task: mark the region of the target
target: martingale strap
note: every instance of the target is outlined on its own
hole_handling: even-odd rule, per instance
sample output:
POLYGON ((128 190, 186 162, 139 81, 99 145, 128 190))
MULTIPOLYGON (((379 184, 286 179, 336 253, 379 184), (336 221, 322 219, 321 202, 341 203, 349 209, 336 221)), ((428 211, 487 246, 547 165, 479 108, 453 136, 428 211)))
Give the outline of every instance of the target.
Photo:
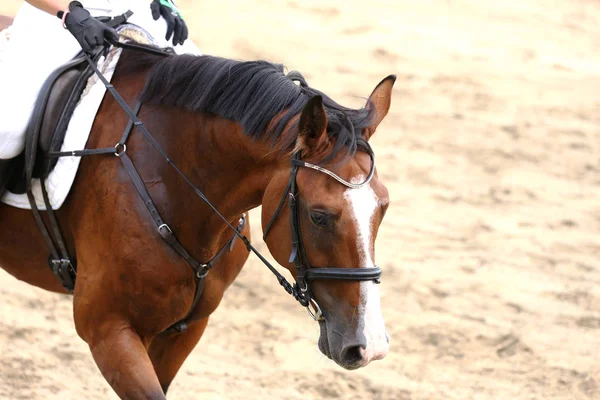
MULTIPOLYGON (((214 257, 209 261, 205 263, 198 262, 184 247, 178 240, 172 230, 163 220, 133 162, 126 152, 126 142, 134 126, 139 126, 142 122, 136 123, 135 119, 130 119, 121 139, 113 150, 114 155, 120 158, 126 171, 148 211, 160 235, 166 243, 170 246, 190 265, 194 272, 194 278, 196 286, 194 297, 188 313, 182 320, 167 328, 166 332, 182 332, 186 331, 189 320, 198 303, 203 292, 206 277, 216 262, 225 252, 228 248, 232 251, 233 243, 236 237, 234 234, 229 241, 223 245, 214 257)), ((246 222, 246 218, 244 213, 239 221, 236 231, 240 232, 244 229, 246 222)), ((136 119, 142 104, 140 100, 132 111, 136 119)))
MULTIPOLYGON (((185 332, 191 316, 197 305, 203 292, 206 277, 218 259, 225 254, 227 250, 231 251, 236 238, 235 234, 225 243, 211 260, 205 263, 200 263, 192 256, 187 251, 184 247, 177 239, 170 227, 163 221, 143 181, 130 158, 124 151, 116 156, 121 158, 125 169, 137 190, 141 198, 149 212, 158 231, 161 236, 193 269, 196 288, 192 304, 187 315, 182 320, 167 328, 166 332, 185 332)), ((246 217, 244 213, 239 221, 236 232, 242 232, 246 224, 246 217)))

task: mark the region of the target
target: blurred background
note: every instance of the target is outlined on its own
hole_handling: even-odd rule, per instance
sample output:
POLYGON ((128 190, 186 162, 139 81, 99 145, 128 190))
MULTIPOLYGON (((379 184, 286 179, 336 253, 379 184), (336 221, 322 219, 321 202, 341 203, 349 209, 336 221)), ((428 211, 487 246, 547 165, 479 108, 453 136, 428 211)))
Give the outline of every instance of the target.
MULTIPOLYGON (((202 340, 181 369, 168 394, 173 399, 466 399, 600 399, 600 24, 600 2, 594 0, 548 1, 521 0, 323 1, 310 0, 206 1, 179 0, 194 41, 204 53, 246 60, 267 59, 304 73, 309 83, 345 105, 359 108, 382 77, 397 74, 391 111, 372 140, 379 173, 389 189, 392 203, 378 236, 375 261, 383 268, 382 306, 392 345, 388 357, 357 371, 344 371, 317 350, 318 327, 279 287, 270 272, 252 257, 214 315, 202 340)), ((0 273, 0 399, 28 399, 115 398, 74 329, 70 297, 46 293, 0 273)), ((14 15, 22 1, 2 0, 0 14, 14 15)), ((255 210, 253 236, 260 250, 266 250, 255 210)))

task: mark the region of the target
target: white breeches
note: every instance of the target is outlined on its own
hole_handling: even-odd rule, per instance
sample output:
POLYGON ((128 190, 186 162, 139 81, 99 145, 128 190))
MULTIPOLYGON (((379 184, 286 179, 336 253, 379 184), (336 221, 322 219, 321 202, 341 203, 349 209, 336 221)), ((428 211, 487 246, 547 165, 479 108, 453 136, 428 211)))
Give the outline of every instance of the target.
MULTIPOLYGON (((18 12, 10 29, 9 41, 3 47, 0 60, 0 159, 10 159, 20 154, 24 147, 24 134, 39 91, 45 80, 53 70, 72 59, 81 49, 78 43, 70 33, 63 28, 60 19, 25 3, 18 12)), ((130 9, 134 13, 127 21, 148 31, 156 43, 162 47, 172 47, 172 43, 165 40, 167 26, 164 19, 153 20, 149 0, 80 0, 85 8, 94 16, 115 16, 123 13, 130 9)), ((189 38, 185 43, 174 48, 177 53, 201 54, 199 50, 189 38)))

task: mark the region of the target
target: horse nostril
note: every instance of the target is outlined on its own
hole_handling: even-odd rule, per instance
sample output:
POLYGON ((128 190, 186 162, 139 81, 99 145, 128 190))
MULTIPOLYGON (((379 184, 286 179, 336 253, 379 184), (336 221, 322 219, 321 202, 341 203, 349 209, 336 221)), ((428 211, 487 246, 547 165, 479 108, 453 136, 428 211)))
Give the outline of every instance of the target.
POLYGON ((346 365, 350 366, 359 365, 366 357, 365 347, 359 345, 357 346, 350 346, 345 348, 342 352, 341 356, 342 362, 346 365))

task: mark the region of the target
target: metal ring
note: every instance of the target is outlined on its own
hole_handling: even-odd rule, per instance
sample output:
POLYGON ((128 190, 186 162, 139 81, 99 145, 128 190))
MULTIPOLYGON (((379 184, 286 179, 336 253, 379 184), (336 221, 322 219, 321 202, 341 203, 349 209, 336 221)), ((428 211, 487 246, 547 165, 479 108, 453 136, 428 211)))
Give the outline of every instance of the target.
POLYGON ((117 157, 121 157, 122 155, 126 153, 127 148, 126 144, 117 143, 114 147, 115 149, 115 153, 114 153, 117 157))
POLYGON ((200 270, 199 268, 196 272, 196 278, 199 279, 203 279, 208 275, 210 268, 206 268, 208 267, 207 264, 202 264, 200 270))
POLYGON ((316 321, 324 321, 325 319, 324 317, 321 309, 317 302, 312 298, 309 299, 309 304, 306 308, 309 315, 316 321), (315 310, 314 313, 313 311, 310 306, 311 306, 311 303, 315 310))

